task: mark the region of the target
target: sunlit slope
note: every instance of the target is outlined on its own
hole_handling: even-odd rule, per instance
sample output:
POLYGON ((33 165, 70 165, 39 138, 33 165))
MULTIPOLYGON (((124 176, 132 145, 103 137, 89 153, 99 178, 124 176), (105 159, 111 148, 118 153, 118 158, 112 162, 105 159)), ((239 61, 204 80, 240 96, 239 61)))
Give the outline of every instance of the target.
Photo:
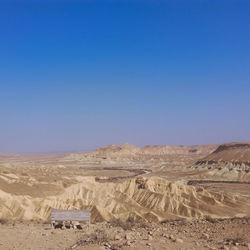
POLYGON ((206 156, 216 149, 217 145, 207 145, 185 146, 153 146, 137 147, 131 144, 126 143, 122 145, 110 145, 97 149, 90 153, 80 154, 82 153, 75 154, 71 154, 68 156, 66 156, 66 159, 73 160, 80 160, 84 161, 89 160, 98 160, 102 162, 106 162, 109 160, 113 160, 121 162, 128 161, 134 161, 138 162, 151 161, 157 162, 164 161, 173 164, 174 162, 178 162, 177 165, 184 165, 181 163, 188 163, 186 164, 194 163, 198 160, 206 156))
POLYGON ((158 221, 182 217, 196 218, 206 216, 219 217, 250 216, 250 200, 247 198, 239 197, 232 195, 213 192, 209 192, 203 189, 169 182, 160 178, 136 179, 127 180, 121 183, 102 183, 96 182, 94 178, 85 177, 78 177, 78 183, 66 188, 57 195, 53 195, 44 197, 33 197, 29 195, 15 195, 6 191, 0 191, 0 217, 10 219, 39 219, 46 220, 50 217, 50 208, 63 209, 91 209, 93 221, 103 220, 110 221, 116 218, 124 220, 129 218, 140 219, 151 221, 158 221))
POLYGON ((231 143, 229 144, 225 144, 221 145, 213 152, 203 159, 201 161, 211 162, 211 164, 214 162, 228 162, 236 164, 244 163, 250 166, 250 144, 248 143, 231 143))
POLYGON ((197 161, 195 165, 199 168, 206 168, 210 170, 210 175, 215 176, 221 177, 226 179, 235 180, 250 181, 250 143, 230 143, 221 145, 213 152, 207 156, 197 161))

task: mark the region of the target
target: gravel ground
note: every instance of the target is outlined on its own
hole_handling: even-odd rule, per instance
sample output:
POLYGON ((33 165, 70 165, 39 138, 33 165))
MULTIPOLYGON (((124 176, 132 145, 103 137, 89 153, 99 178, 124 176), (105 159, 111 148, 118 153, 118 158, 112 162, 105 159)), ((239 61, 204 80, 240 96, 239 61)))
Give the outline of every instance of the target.
POLYGON ((143 222, 139 223, 117 221, 113 223, 100 223, 92 224, 89 229, 84 224, 82 229, 52 229, 49 224, 45 224, 36 222, 21 222, 1 221, 0 230, 0 249, 8 250, 17 249, 26 250, 30 249, 34 250, 39 249, 63 249, 67 250, 74 249, 130 249, 186 249, 230 249, 234 250, 241 249, 250 249, 250 218, 240 219, 234 219, 216 220, 208 218, 205 220, 190 220, 170 221, 163 223, 147 223, 143 222))

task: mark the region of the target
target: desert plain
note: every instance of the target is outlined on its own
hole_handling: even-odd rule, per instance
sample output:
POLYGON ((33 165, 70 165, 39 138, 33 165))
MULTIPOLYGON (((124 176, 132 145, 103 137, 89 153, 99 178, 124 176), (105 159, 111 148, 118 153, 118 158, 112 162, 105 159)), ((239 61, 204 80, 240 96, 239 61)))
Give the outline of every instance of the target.
POLYGON ((7 154, 0 154, 0 249, 236 249, 250 249, 250 143, 235 142, 221 145, 169 146, 153 146, 137 147, 127 143, 123 145, 110 145, 88 153, 29 155, 7 154), (50 215, 51 209, 68 209, 91 210, 91 225, 89 229, 83 222, 78 230, 68 226, 59 227, 54 230, 50 224, 50 215))

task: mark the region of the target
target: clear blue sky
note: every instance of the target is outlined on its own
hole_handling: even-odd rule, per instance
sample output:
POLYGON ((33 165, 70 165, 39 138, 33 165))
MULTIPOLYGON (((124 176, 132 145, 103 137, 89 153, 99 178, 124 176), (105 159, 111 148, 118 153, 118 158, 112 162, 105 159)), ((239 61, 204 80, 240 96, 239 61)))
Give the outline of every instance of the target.
POLYGON ((237 0, 157 1, 63 1, 43 1, 1 0, 0 5, 0 152, 38 152, 69 151, 91 149, 108 144, 118 144, 129 142, 139 146, 150 144, 160 144, 179 145, 217 143, 233 141, 250 141, 250 1, 237 0))

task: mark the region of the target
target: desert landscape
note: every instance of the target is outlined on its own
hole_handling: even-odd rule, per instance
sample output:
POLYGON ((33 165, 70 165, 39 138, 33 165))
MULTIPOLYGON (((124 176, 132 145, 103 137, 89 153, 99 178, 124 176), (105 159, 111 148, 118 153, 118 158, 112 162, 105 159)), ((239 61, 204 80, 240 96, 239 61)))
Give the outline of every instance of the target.
POLYGON ((0 0, 0 250, 199 250, 250 250, 250 63, 250 1, 246 0, 57 0, 0 0))
POLYGON ((13 154, 0 154, 0 249, 156 249, 250 249, 250 144, 236 142, 219 145, 173 146, 153 146, 137 147, 128 143, 121 145, 110 145, 88 153, 31 155, 13 154), (83 222, 81 230, 64 227, 53 230, 50 225, 50 215, 51 209, 62 209, 69 210, 74 209, 91 211, 91 225, 89 229, 83 222))
POLYGON ((0 250, 214 250, 250 250, 250 31, 250 0, 244 0, 4 0, 0 0, 0 250))

